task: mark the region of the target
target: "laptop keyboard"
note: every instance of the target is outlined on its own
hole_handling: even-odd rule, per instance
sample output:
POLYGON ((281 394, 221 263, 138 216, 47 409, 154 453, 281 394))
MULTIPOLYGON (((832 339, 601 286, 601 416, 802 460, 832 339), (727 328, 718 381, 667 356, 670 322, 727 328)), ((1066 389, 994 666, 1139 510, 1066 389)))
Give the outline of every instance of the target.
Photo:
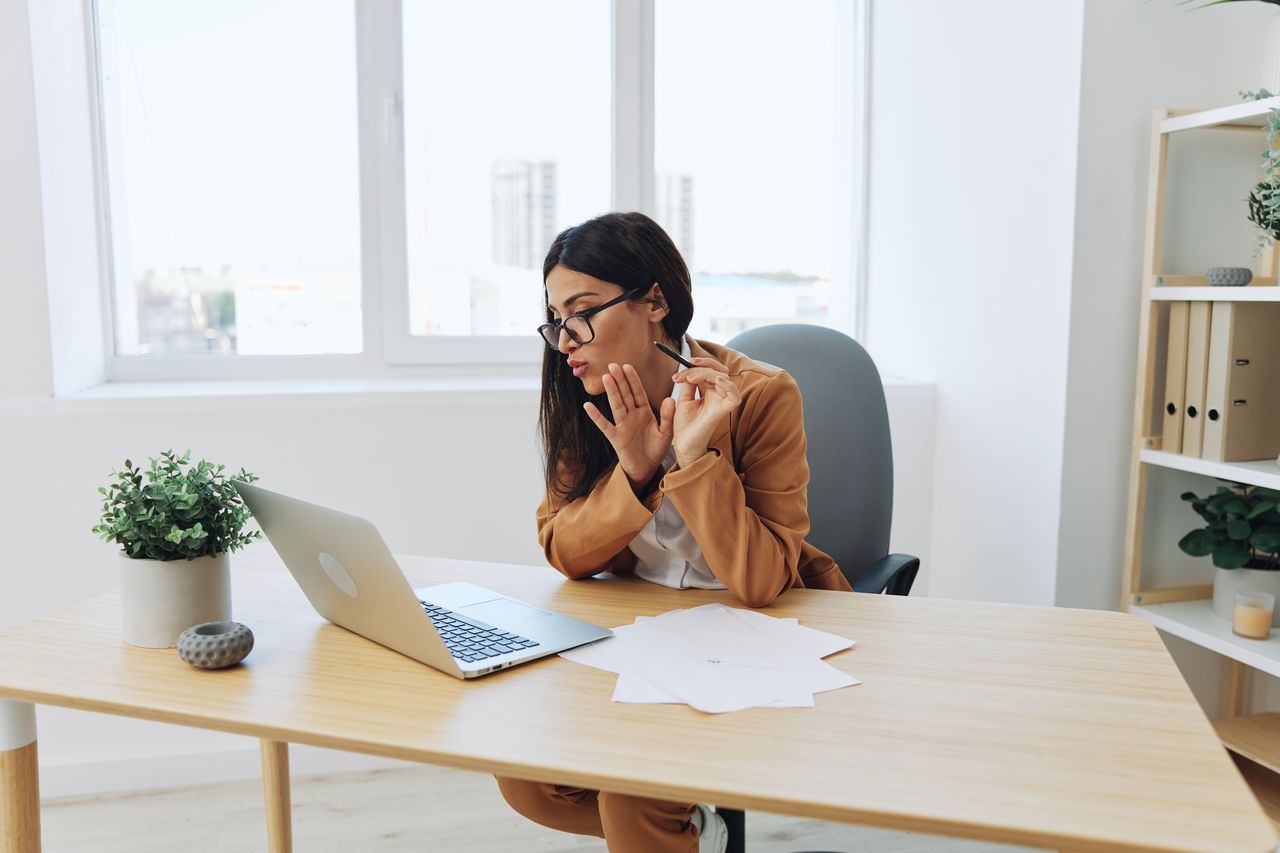
POLYGON ((419 600, 450 652, 456 659, 466 662, 473 662, 535 646, 536 642, 517 634, 501 631, 491 626, 464 620, 445 608, 419 600))

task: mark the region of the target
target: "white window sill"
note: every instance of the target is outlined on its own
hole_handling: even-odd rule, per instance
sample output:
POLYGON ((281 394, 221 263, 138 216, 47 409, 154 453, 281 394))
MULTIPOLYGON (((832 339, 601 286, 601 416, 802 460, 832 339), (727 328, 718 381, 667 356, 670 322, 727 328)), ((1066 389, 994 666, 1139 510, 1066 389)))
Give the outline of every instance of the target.
MULTIPOLYGON (((513 398, 526 397, 536 402, 540 388, 541 376, 480 376, 263 380, 108 382, 74 394, 51 399, 28 399, 0 401, 0 415, 10 415, 84 411, 89 412, 192 411, 258 409, 283 406, 388 405, 422 404, 441 405, 484 402, 510 402, 513 398)), ((931 383, 886 376, 883 381, 887 396, 899 399, 934 393, 931 383)))
POLYGON ((243 410, 300 406, 334 407, 351 405, 366 406, 415 404, 450 405, 481 400, 510 400, 514 396, 526 396, 536 402, 541 376, 454 377, 357 378, 276 380, 110 382, 57 398, 0 401, 0 414, 36 414, 56 412, 114 412, 243 410))
POLYGON ((504 376, 482 377, 456 377, 355 378, 331 379, 119 382, 108 382, 70 396, 64 399, 139 399, 211 397, 329 395, 373 394, 411 394, 453 392, 493 392, 538 390, 541 376, 504 376))

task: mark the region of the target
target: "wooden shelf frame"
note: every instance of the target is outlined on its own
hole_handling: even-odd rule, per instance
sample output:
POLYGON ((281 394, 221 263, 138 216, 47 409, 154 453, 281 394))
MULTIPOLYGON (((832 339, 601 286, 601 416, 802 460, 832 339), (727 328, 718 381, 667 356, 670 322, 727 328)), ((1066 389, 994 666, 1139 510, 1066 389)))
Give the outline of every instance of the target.
POLYGON ((1211 594, 1211 584, 1165 589, 1149 589, 1142 587, 1144 526, 1149 471, 1153 467, 1173 468, 1208 477, 1222 477, 1248 483, 1271 486, 1280 480, 1280 467, 1266 468, 1267 463, 1213 463, 1160 450, 1153 418, 1153 395, 1164 391, 1156 388, 1157 367, 1164 357, 1158 350, 1163 303, 1177 300, 1280 301, 1280 254, 1274 245, 1265 251, 1263 265, 1266 274, 1245 287, 1215 287, 1204 285, 1204 276, 1175 275, 1162 270, 1162 256, 1169 138, 1172 133, 1195 129, 1230 129, 1265 134, 1267 112, 1280 106, 1280 96, 1200 111, 1164 107, 1153 111, 1147 194, 1147 218, 1145 230, 1134 410, 1121 599, 1123 607, 1206 598, 1211 594))

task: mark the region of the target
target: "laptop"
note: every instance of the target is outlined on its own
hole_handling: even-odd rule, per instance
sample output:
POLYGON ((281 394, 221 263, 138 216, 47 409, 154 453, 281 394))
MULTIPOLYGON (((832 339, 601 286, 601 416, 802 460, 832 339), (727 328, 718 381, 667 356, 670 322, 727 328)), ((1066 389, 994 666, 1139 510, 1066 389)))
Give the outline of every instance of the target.
POLYGON ((316 611, 331 622, 457 678, 474 678, 611 636, 612 630, 548 611, 467 582, 452 582, 413 590, 377 530, 369 521, 238 481, 232 483, 316 611))

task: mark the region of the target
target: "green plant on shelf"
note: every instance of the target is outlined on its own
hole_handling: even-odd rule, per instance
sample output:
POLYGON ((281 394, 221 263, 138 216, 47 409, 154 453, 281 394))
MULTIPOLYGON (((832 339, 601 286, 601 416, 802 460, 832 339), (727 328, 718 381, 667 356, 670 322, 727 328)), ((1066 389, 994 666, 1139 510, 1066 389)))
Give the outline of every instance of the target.
POLYGON ((1231 485, 1218 487, 1213 495, 1201 497, 1192 492, 1184 492, 1180 499, 1190 502, 1195 512, 1207 522, 1207 526, 1189 532, 1178 543, 1182 551, 1194 557, 1211 556, 1214 566, 1225 569, 1250 568, 1280 571, 1280 491, 1223 480, 1231 485))
MULTIPOLYGON (((1251 191, 1247 200, 1249 221, 1259 228, 1255 250, 1255 258, 1280 235, 1280 109, 1272 108, 1267 115, 1267 143, 1260 156, 1265 177, 1251 191)), ((1262 89, 1257 92, 1239 92, 1244 100, 1262 100, 1274 96, 1268 90, 1262 89)))

